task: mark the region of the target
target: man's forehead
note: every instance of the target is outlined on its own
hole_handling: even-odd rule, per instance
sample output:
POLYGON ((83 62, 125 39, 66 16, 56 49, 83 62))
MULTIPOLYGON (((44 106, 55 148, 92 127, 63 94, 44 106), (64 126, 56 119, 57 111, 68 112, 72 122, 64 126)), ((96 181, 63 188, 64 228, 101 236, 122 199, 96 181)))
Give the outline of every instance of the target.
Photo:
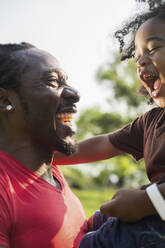
POLYGON ((30 68, 31 67, 37 69, 37 67, 46 67, 56 69, 57 71, 60 70, 60 64, 56 57, 55 57, 49 53, 45 51, 35 48, 31 48, 29 49, 25 49, 18 51, 14 54, 15 58, 19 60, 26 66, 30 68))
POLYGON ((26 64, 30 66, 30 65, 45 64, 52 65, 54 67, 58 67, 60 66, 59 62, 54 56, 47 52, 36 48, 31 48, 29 49, 24 49, 16 52, 14 55, 17 59, 22 61, 25 65, 26 64))
POLYGON ((67 76, 63 69, 62 69, 58 60, 52 55, 42 50, 35 48, 30 48, 30 49, 19 51, 16 55, 20 61, 24 64, 24 69, 25 67, 24 74, 21 76, 25 76, 32 79, 43 78, 47 78, 51 76, 52 77, 59 78, 63 80, 67 80, 68 77, 67 76))

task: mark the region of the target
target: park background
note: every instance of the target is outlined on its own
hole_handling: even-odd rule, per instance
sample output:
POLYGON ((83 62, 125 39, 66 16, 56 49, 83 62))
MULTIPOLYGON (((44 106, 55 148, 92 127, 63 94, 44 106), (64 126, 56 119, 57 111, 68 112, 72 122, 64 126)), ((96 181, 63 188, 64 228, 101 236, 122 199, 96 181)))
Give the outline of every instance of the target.
MULTIPOLYGON (((114 31, 131 15, 136 11, 135 0, 29 0, 0 0, 0 31, 1 29, 0 43, 18 43, 24 41, 29 42, 42 49, 54 54, 59 60, 62 66, 69 76, 69 84, 78 89, 81 95, 81 99, 78 105, 79 110, 75 119, 75 123, 77 127, 77 139, 78 141, 89 137, 113 131, 129 122, 151 107, 146 104, 147 100, 137 94, 139 84, 136 74, 136 67, 133 60, 120 63, 118 46, 113 38, 114 31)), ((117 189, 123 187, 128 187, 135 188, 147 182, 143 160, 137 163, 129 156, 119 156, 121 157, 86 165, 63 166, 62 169, 69 183, 73 190, 82 202, 88 218, 105 200, 110 199, 117 189)))

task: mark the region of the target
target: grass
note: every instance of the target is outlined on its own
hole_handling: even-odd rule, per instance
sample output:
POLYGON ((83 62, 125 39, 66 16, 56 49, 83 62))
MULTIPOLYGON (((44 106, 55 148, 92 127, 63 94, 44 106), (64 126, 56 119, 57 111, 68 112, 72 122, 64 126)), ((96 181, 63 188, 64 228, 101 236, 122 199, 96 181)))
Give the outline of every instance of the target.
POLYGON ((72 187, 72 190, 77 196, 80 200, 85 210, 85 212, 88 219, 91 215, 93 215, 96 210, 99 209, 103 202, 104 202, 111 199, 115 192, 115 190, 111 188, 99 189, 85 189, 81 190, 73 189, 72 187))

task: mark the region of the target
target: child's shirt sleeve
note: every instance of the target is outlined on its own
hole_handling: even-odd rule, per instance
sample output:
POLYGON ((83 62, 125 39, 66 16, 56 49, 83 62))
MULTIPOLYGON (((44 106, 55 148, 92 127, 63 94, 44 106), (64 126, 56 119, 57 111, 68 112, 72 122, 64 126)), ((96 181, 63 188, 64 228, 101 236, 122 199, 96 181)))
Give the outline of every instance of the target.
POLYGON ((136 119, 136 120, 122 128, 114 132, 109 135, 109 139, 112 144, 113 145, 120 150, 127 153, 131 154, 137 161, 142 158, 143 158, 143 153, 144 129, 143 125, 144 119, 143 115, 142 117, 136 119))

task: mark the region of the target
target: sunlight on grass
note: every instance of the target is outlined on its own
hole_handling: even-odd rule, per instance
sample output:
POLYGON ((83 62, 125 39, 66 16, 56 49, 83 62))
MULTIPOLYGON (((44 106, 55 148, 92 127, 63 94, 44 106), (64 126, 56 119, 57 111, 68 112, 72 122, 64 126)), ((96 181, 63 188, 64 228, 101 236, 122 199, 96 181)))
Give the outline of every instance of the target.
POLYGON ((93 215, 96 210, 100 208, 101 204, 107 200, 110 200, 115 193, 116 192, 115 190, 111 188, 101 189, 92 189, 86 190, 88 189, 83 190, 79 190, 75 189, 72 188, 72 190, 77 196, 80 200, 85 210, 85 212, 88 219, 91 215, 93 215))

